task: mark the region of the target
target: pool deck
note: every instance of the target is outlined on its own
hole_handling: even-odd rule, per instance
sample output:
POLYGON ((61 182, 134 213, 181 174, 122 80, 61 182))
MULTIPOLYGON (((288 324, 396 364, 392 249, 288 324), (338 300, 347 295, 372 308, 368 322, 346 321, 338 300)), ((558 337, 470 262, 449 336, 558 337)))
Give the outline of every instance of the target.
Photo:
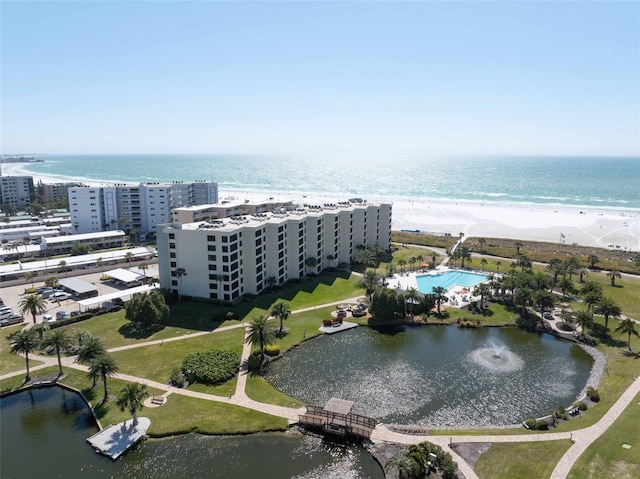
POLYGON ((138 442, 145 438, 146 433, 152 421, 145 417, 139 417, 137 425, 133 426, 133 419, 122 422, 115 425, 111 425, 90 437, 87 440, 98 452, 109 457, 114 460, 118 458, 138 442))
POLYGON ((318 330, 326 334, 332 334, 350 329, 357 327, 359 325, 356 323, 348 322, 344 321, 338 326, 321 326, 318 330))

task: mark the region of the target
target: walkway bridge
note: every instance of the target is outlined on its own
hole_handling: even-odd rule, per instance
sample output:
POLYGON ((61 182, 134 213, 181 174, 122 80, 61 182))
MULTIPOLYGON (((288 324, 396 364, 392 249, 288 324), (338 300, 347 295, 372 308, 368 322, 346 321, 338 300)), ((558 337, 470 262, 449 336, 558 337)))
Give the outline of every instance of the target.
POLYGON ((341 436, 352 435, 360 437, 369 438, 376 426, 375 419, 360 415, 350 412, 355 402, 335 398, 331 398, 324 407, 320 406, 307 406, 307 412, 299 416, 299 424, 306 426, 310 426, 320 428, 327 434, 332 434, 341 436))

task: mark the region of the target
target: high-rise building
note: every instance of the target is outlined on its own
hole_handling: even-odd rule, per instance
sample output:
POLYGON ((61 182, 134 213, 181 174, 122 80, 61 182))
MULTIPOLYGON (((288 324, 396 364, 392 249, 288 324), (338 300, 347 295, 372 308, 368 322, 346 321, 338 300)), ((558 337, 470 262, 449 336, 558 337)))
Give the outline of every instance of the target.
POLYGON ((70 188, 68 193, 72 227, 76 233, 85 233, 120 229, 129 233, 135 231, 144 234, 155 232, 156 225, 171 222, 171 209, 178 207, 197 205, 200 200, 206 203, 217 203, 218 199, 217 183, 200 181, 191 183, 150 183, 135 185, 118 184, 109 186, 86 186, 70 188))
POLYGON ((26 207, 35 200, 35 190, 32 176, 2 176, 0 179, 0 204, 9 204, 18 209, 26 207))
POLYGON ((387 203, 369 203, 362 201, 357 203, 346 202, 249 215, 184 224, 172 223, 158 226, 156 235, 161 286, 187 296, 232 301, 246 294, 258 294, 266 288, 310 274, 317 274, 324 269, 353 261, 361 246, 378 246, 382 251, 390 248, 392 205, 387 203))

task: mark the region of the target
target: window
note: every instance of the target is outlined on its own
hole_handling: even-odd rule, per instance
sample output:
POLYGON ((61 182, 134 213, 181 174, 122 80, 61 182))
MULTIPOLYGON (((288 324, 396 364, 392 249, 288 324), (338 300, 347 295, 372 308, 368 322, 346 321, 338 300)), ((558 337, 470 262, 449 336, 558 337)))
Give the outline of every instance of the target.
POLYGON ((223 245, 222 248, 222 252, 227 252, 229 251, 229 247, 225 245, 223 245))
POLYGON ((215 245, 208 245, 207 247, 208 251, 216 251, 216 249, 215 245))
POLYGON ((175 239, 175 234, 171 233, 169 235, 169 239, 175 239))
POLYGON ((176 268, 177 267, 177 263, 172 261, 170 264, 172 268, 176 268))
POLYGON ((216 261, 216 255, 210 255, 212 254, 208 255, 208 260, 211 261, 216 261))

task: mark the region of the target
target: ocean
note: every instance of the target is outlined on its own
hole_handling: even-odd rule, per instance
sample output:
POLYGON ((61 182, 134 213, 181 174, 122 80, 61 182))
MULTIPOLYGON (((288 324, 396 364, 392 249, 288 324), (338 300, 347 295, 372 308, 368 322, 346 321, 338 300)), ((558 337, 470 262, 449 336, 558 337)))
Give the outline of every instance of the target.
POLYGON ((640 157, 524 157, 440 157, 378 156, 356 157, 229 155, 173 155, 42 155, 43 163, 11 165, 11 174, 27 174, 52 180, 80 180, 94 183, 187 181, 205 180, 218 182, 221 198, 229 191, 263 192, 270 195, 323 195, 340 198, 362 197, 369 199, 399 198, 423 200, 427 199, 521 206, 572 206, 635 213, 640 209, 640 157))

